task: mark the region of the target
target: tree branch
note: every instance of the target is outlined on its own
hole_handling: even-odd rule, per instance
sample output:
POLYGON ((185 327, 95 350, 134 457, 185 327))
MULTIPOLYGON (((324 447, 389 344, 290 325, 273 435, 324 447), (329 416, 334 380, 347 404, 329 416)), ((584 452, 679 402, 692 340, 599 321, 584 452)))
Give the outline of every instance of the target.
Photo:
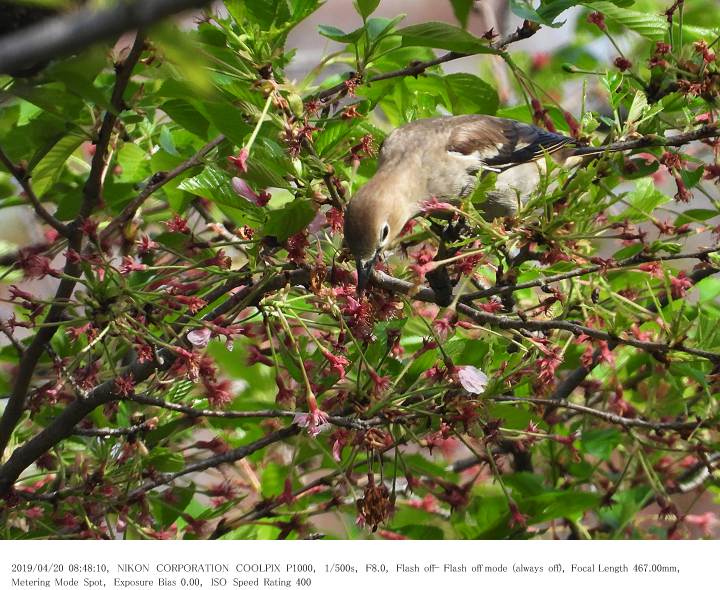
POLYGON ((60 235, 64 237, 69 237, 70 232, 68 227, 52 215, 42 204, 33 189, 26 171, 21 167, 15 165, 0 146, 0 160, 17 181, 20 185, 30 202, 37 215, 50 226, 57 230, 60 235))
MULTIPOLYGON (((581 366, 573 370, 563 381, 559 383, 552 395, 552 399, 565 399, 579 386, 580 386, 600 361, 601 355, 600 350, 595 349, 591 362, 588 366, 581 366)), ((699 281, 720 271, 720 269, 712 267, 708 267, 695 270, 687 276, 694 286, 699 281)), ((659 307, 653 303, 647 307, 648 311, 655 312, 658 307, 662 308, 667 304, 668 298, 666 293, 661 293, 658 298, 659 302, 659 307)), ((611 351, 616 347, 617 343, 611 343, 609 347, 611 351)))
POLYGON ((717 424, 719 419, 690 421, 656 422, 652 422, 637 418, 628 418, 593 408, 569 402, 563 399, 530 398, 509 396, 497 396, 489 399, 498 402, 510 402, 546 406, 556 408, 564 408, 596 417, 608 422, 629 428, 634 427, 660 431, 665 430, 686 431, 717 424))
MULTIPOLYGON (((575 322, 563 320, 525 320, 496 315, 481 311, 467 304, 459 303, 456 307, 457 312, 467 316, 480 324, 498 327, 503 329, 535 331, 558 330, 566 331, 576 335, 584 334, 594 339, 607 341, 614 345, 623 344, 651 352, 666 353, 672 351, 683 352, 704 358, 716 362, 720 362, 720 354, 709 351, 688 347, 678 343, 674 344, 644 341, 633 338, 627 338, 585 326, 575 322)), ((385 289, 406 294, 417 300, 435 303, 436 299, 432 290, 426 288, 418 289, 411 283, 390 276, 380 272, 374 271, 373 282, 378 286, 385 289)))
MULTIPOLYGON (((64 269, 65 278, 60 281, 54 297, 55 304, 51 306, 45 319, 45 326, 39 329, 20 361, 13 389, 0 421, 0 457, 2 457, 14 430, 23 413, 28 390, 39 359, 55 333, 64 311, 64 305, 70 298, 75 288, 76 280, 81 274, 81 266, 68 257, 64 269)), ((83 190, 84 196, 79 216, 71 226, 68 242, 68 251, 73 250, 79 252, 82 246, 83 234, 80 223, 89 214, 101 195, 102 178, 106 164, 106 153, 117 117, 116 113, 107 111, 103 120, 95 154, 92 161, 90 173, 83 190)), ((144 40, 141 35, 137 35, 131 51, 123 64, 119 66, 112 94, 111 105, 118 112, 124 109, 123 95, 129 81, 133 69, 144 47, 144 40)))
POLYGON ((109 156, 109 146, 119 113, 127 108, 122 97, 129 82, 131 74, 145 46, 144 34, 138 33, 128 56, 123 63, 116 66, 117 74, 110 101, 111 109, 105 113, 95 144, 95 152, 92 159, 90 172, 83 189, 83 201, 76 222, 82 222, 92 211, 102 195, 102 187, 109 156))
POLYGON ((591 146, 576 148, 572 151, 574 155, 595 154, 601 148, 603 152, 618 151, 624 151, 652 147, 677 147, 698 140, 711 138, 720 136, 720 128, 716 122, 715 124, 705 125, 693 131, 684 133, 679 133, 672 136, 660 136, 653 134, 644 136, 638 139, 623 141, 596 147, 591 146))
MULTIPOLYGON (((430 60, 413 63, 406 67, 401 69, 376 75, 367 79, 364 83, 371 83, 400 77, 417 76, 425 72, 428 68, 459 59, 479 54, 471 54, 452 51, 441 56, 430 60)), ((540 26, 525 20, 525 22, 512 33, 501 39, 495 44, 489 44, 488 48, 495 51, 491 53, 500 54, 510 44, 530 37, 538 31, 540 26)), ((312 96, 308 100, 324 100, 342 92, 347 89, 345 82, 341 82, 312 96)))
MULTIPOLYGON (((304 415, 304 413, 287 410, 281 410, 277 409, 269 410, 242 411, 224 410, 214 410, 190 407, 168 401, 163 399, 141 394, 136 394, 123 398, 142 405, 159 407, 184 414, 193 418, 199 418, 203 417, 212 418, 239 419, 284 418, 294 418, 304 415)), ((385 424, 388 420, 377 418, 366 420, 351 419, 341 415, 328 415, 328 422, 337 426, 357 430, 362 430, 385 424)))
POLYGON ((134 200, 125 207, 122 212, 113 218, 100 234, 100 240, 101 242, 112 234, 115 230, 131 220, 136 213, 149 197, 163 186, 188 170, 201 164, 204 157, 211 151, 222 143, 225 139, 225 135, 219 135, 201 148, 192 156, 172 170, 168 172, 164 173, 155 174, 134 200))
POLYGON ((546 285, 564 280, 598 272, 618 270, 650 262, 663 262, 672 260, 691 259, 704 260, 710 253, 720 252, 720 246, 709 248, 704 248, 692 253, 652 256, 646 256, 638 254, 628 259, 609 265, 595 265, 570 271, 556 275, 510 285, 495 286, 464 295, 459 299, 463 302, 468 302, 478 299, 534 287, 542 287, 546 285))
POLYGON ((46 20, 0 39, 0 73, 9 73, 30 65, 67 55, 100 41, 116 37, 126 32, 151 25, 170 15, 192 8, 198 8, 210 3, 207 0, 138 0, 134 2, 121 1, 109 8, 102 10, 87 8, 46 20))
POLYGON ((73 429, 73 434, 78 436, 89 437, 99 437, 122 436, 126 436, 140 432, 153 430, 155 426, 145 421, 143 423, 123 428, 81 428, 77 427, 73 429))
POLYGON ((291 425, 259 439, 250 444, 235 448, 226 453, 215 455, 206 459, 193 463, 176 472, 160 474, 150 481, 131 491, 128 495, 128 503, 137 500, 156 487, 167 484, 178 478, 191 473, 203 471, 223 464, 236 462, 269 445, 294 436, 300 432, 300 428, 296 425, 291 425))

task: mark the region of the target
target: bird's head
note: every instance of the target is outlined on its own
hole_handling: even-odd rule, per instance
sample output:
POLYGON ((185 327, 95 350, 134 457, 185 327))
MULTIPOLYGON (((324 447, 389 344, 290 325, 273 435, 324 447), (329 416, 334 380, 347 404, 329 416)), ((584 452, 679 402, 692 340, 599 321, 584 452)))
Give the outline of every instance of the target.
POLYGON ((373 268, 380 255, 399 234, 409 217, 402 201, 392 197, 388 198, 373 190, 373 182, 363 186, 349 204, 345 213, 344 230, 345 241, 356 262, 358 277, 357 289, 360 296, 365 290, 373 268))

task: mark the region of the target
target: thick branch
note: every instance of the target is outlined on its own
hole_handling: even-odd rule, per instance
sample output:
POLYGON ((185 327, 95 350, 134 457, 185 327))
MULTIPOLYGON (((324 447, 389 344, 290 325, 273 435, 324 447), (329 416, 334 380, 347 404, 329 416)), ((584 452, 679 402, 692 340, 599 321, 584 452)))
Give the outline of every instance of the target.
POLYGON ((134 2, 121 1, 109 8, 102 10, 87 8, 47 20, 0 39, 0 73, 9 73, 36 63, 65 56, 102 40, 111 39, 129 31, 146 27, 171 15, 192 8, 197 8, 209 3, 207 0, 138 0, 134 2))
MULTIPOLYGON (((51 306, 45 319, 45 326, 39 329, 20 361, 13 389, 0 421, 0 457, 2 457, 14 430, 23 413, 28 390, 38 361, 55 333, 64 311, 64 305, 69 299, 74 291, 76 280, 81 274, 81 266, 68 256, 64 269, 65 278, 60 281, 54 297, 55 304, 51 306)), ((83 239, 80 223, 90 212, 100 198, 101 185, 106 163, 106 156, 111 134, 117 119, 117 114, 108 111, 104 118, 88 178, 84 187, 84 196, 79 217, 73 224, 68 242, 68 250, 80 251, 83 239)), ((123 96, 133 69, 144 47, 142 35, 138 35, 126 60, 119 66, 110 105, 118 111, 124 109, 123 96)))
MULTIPOLYGON (((25 469, 55 445, 72 434, 74 429, 81 420, 96 408, 114 399, 119 399, 115 380, 111 379, 97 386, 86 397, 80 397, 66 406, 64 410, 44 429, 23 445, 15 450, 7 461, 0 468, 0 496, 6 493, 25 469)), ((204 316, 203 321, 211 321, 233 309, 241 303, 247 306, 256 304, 265 293, 279 289, 288 284, 307 284, 310 278, 309 271, 302 269, 282 273, 257 286, 244 287, 204 316)), ((131 376, 135 384, 139 384, 151 377, 158 370, 168 370, 177 356, 171 348, 163 348, 158 351, 156 360, 149 362, 133 362, 122 375, 131 376)), ((225 294, 241 285, 244 277, 237 277, 228 281, 204 296, 208 304, 212 304, 225 294)), ((183 323, 188 321, 192 316, 187 316, 180 320, 175 328, 177 332, 182 331, 183 323)), ((22 414, 22 406, 18 415, 22 414)))
POLYGON ((117 74, 110 101, 111 109, 105 113, 98 135, 89 175, 83 189, 83 200, 78 217, 80 222, 90 214, 102 195, 102 186, 109 157, 109 146, 119 113, 126 108, 123 96, 129 82, 131 74, 145 46, 144 35, 138 33, 128 56, 123 63, 117 66, 117 74))

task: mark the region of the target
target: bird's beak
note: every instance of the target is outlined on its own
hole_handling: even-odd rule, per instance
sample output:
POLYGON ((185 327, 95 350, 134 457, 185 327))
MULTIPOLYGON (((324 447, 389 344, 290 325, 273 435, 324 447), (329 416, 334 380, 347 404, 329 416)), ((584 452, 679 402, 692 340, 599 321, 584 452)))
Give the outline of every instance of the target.
POLYGON ((357 277, 357 293, 358 297, 361 297, 365 290, 367 285, 375 263, 377 259, 377 254, 374 257, 368 260, 364 261, 360 259, 356 259, 357 277))

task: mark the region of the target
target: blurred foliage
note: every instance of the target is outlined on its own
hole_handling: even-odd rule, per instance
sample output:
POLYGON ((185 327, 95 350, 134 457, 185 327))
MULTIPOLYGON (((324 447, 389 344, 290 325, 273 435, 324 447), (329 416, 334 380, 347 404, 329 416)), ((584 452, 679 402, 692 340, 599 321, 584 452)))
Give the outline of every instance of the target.
MULTIPOLYGON (((317 532, 339 538, 663 538, 714 534, 691 526, 672 500, 684 480, 717 453, 718 365, 679 346, 720 353, 720 280, 711 273, 694 285, 691 270, 718 269, 717 254, 691 255, 718 240, 718 141, 602 156, 575 170, 554 169, 515 218, 484 222, 477 210, 495 181, 491 174, 457 211, 467 222, 459 259, 447 267, 464 292, 504 285, 511 298, 479 297, 476 308, 513 320, 561 320, 668 347, 650 351, 551 329, 503 329, 377 287, 362 301, 354 295, 353 265, 342 251, 342 205, 375 171, 377 150, 390 129, 421 117, 474 113, 510 117, 573 136, 592 145, 683 132, 716 120, 720 81, 717 52, 720 18, 715 0, 670 4, 653 0, 510 2, 512 11, 530 26, 568 31, 565 43, 548 53, 497 48, 498 37, 470 33, 475 20, 470 1, 450 0, 457 22, 415 24, 374 16, 379 0, 356 0, 356 29, 320 26, 312 43, 325 47, 322 59, 309 72, 299 72, 287 35, 321 6, 320 0, 230 0, 182 29, 168 22, 151 30, 118 109, 111 101, 118 67, 129 55, 123 45, 94 47, 23 78, 0 77, 0 148, 28 180, 42 205, 83 234, 82 249, 70 252, 63 236, 48 228, 46 242, 22 250, 2 268, 7 293, 16 315, 2 326, 15 339, 0 351, 7 370, 0 380, 2 394, 9 397, 21 352, 44 326, 55 331, 34 373, 24 412, 3 459, 65 418, 62 410, 109 384, 114 392, 28 468, 2 501, 2 538, 305 538, 317 532), (101 200, 86 219, 79 218, 102 122, 109 110, 118 114, 108 146, 101 200), (62 266, 75 257, 83 271, 69 300, 60 302, 33 280, 45 276, 68 279, 62 266), (443 54, 439 50, 478 55, 461 74, 431 66, 418 76, 396 72, 443 54), (549 398, 583 365, 591 372, 568 399, 581 410, 524 403, 521 398, 549 398), (261 441, 293 423, 300 427, 235 461, 222 454, 261 441), (665 429, 620 424, 613 418, 651 423, 704 421, 695 428, 665 429), (221 134, 226 139, 166 182, 165 177, 221 134), (126 370, 141 363, 156 363, 149 377, 128 381, 126 370), (486 388, 463 387, 466 374, 488 376, 486 388), (61 306, 59 322, 43 323, 50 306, 61 306), (588 273, 555 281, 554 276, 586 266, 588 273), (111 220, 129 210, 131 219, 117 228, 111 220), (294 285, 278 284, 290 276, 304 278, 294 285), (150 191, 136 212, 133 199, 150 191), (512 285, 539 280, 536 285, 513 290, 512 285)), ((423 282, 413 269, 436 241, 426 220, 418 220, 384 270, 419 287, 423 282)), ((28 206, 26 196, 9 171, 0 171, 0 207, 28 206)), ((720 489, 703 482, 717 501, 720 489)))

